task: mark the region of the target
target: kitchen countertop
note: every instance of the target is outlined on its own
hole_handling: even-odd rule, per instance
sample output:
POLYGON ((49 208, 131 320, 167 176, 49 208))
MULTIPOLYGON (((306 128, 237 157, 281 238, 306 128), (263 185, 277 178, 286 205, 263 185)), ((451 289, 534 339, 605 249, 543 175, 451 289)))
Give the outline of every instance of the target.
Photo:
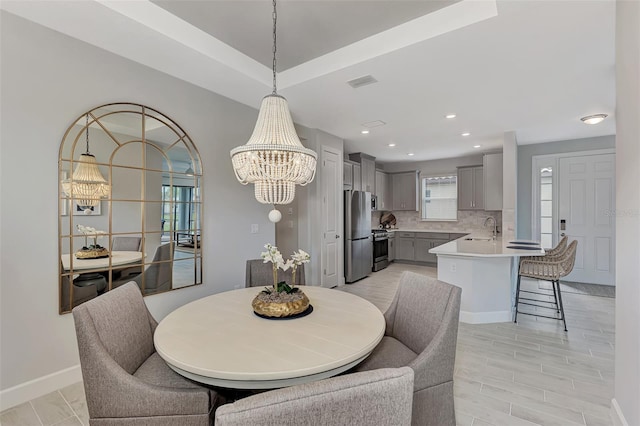
POLYGON ((426 233, 443 233, 466 234, 470 234, 474 231, 462 230, 454 230, 432 229, 423 229, 401 228, 393 228, 391 229, 387 229, 387 231, 392 232, 403 232, 426 233))
MULTIPOLYGON (((532 250, 524 250, 507 248, 507 246, 515 245, 508 241, 503 241, 501 236, 494 240, 487 241, 477 240, 467 240, 467 238, 486 238, 486 235, 477 235, 471 234, 430 249, 429 253, 440 255, 456 256, 479 257, 508 257, 531 256, 541 256, 545 254, 544 249, 532 250)), ((526 240, 516 240, 520 242, 526 240)))

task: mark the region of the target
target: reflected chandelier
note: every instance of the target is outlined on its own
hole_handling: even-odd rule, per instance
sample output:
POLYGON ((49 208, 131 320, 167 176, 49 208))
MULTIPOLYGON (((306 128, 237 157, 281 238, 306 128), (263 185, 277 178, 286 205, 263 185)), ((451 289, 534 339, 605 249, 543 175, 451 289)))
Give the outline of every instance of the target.
POLYGON ((255 198, 262 204, 288 204, 294 200, 296 184, 303 186, 311 182, 315 176, 317 155, 314 151, 304 147, 297 136, 286 99, 277 93, 276 80, 276 25, 277 21, 276 0, 273 0, 273 60, 272 64, 273 80, 273 92, 263 98, 258 117, 252 136, 246 144, 231 150, 232 165, 238 181, 244 185, 251 183, 255 184, 255 198))
POLYGON ((75 200, 78 205, 86 208, 98 205, 101 198, 107 197, 110 193, 111 187, 101 173, 98 166, 94 155, 89 152, 89 113, 86 116, 86 152, 80 155, 77 165, 70 178, 62 181, 62 188, 65 194, 75 200))

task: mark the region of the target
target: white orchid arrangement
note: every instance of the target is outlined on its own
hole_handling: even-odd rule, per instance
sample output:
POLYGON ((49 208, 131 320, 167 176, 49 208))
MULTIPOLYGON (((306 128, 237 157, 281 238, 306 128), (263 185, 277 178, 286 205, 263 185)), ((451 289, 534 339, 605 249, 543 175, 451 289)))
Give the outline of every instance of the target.
POLYGON ((295 285, 295 276, 297 268, 301 265, 310 261, 310 255, 304 251, 300 249, 296 252, 294 252, 290 259, 285 260, 277 247, 268 243, 264 246, 267 251, 261 253, 261 256, 265 264, 271 262, 273 267, 274 291, 279 292, 281 287, 277 278, 278 269, 285 271, 292 267, 292 286, 290 287, 284 283, 283 289, 289 293, 295 285))
POLYGON ((85 234, 85 247, 88 247, 87 239, 89 236, 93 237, 93 247, 96 248, 100 247, 97 242, 98 238, 102 237, 102 236, 106 235, 106 231, 96 230, 95 228, 78 224, 76 227, 80 233, 85 234))
POLYGON ((286 262, 291 262, 292 274, 292 286, 295 286, 296 271, 298 267, 310 261, 310 255, 301 249, 296 252, 295 250, 291 258, 291 259, 286 262))

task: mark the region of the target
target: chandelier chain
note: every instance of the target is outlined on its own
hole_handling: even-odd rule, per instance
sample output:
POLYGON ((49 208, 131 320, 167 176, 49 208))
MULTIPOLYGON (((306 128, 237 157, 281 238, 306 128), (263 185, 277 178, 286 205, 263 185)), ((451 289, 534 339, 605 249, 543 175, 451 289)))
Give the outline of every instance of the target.
POLYGON ((276 45, 277 37, 276 28, 277 22, 276 0, 273 0, 273 10, 272 14, 273 24, 273 50, 272 48, 273 56, 272 68, 273 74, 273 94, 277 94, 276 79, 276 61, 277 43, 276 45))
POLYGON ((85 124, 86 130, 86 154, 90 154, 89 149, 89 117, 88 119, 89 115, 87 112, 86 117, 86 126, 85 124))

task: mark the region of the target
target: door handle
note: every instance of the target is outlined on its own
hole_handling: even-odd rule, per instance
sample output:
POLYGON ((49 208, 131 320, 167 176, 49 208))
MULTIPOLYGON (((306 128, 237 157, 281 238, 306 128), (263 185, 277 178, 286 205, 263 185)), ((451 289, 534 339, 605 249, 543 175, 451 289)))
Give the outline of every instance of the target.
POLYGON ((336 234, 335 237, 337 239, 341 238, 340 237, 340 236, 336 234))
POLYGON ((564 231, 563 233, 560 234, 563 238, 565 235, 564 231))

